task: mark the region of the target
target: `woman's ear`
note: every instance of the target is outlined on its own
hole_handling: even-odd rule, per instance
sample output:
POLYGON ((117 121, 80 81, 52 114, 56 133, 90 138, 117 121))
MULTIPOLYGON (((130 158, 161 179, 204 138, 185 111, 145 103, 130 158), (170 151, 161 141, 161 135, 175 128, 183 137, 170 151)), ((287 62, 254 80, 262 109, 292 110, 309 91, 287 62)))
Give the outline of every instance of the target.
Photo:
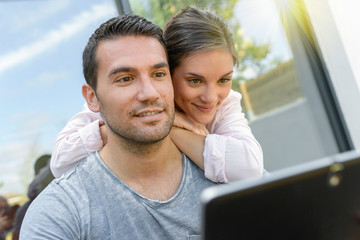
POLYGON ((94 112, 100 112, 101 109, 96 95, 95 91, 90 85, 86 84, 85 83, 82 87, 82 94, 85 99, 87 102, 89 109, 94 112))

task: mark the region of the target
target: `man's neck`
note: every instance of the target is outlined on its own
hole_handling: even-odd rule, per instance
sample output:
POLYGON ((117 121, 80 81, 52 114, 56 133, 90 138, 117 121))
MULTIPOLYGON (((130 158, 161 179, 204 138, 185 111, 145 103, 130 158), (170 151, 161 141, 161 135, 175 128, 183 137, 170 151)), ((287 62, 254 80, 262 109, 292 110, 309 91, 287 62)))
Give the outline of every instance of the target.
POLYGON ((176 191, 181 181, 182 175, 182 155, 170 138, 166 137, 165 139, 158 143, 150 145, 132 146, 131 150, 127 144, 116 144, 110 141, 100 152, 100 155, 109 169, 123 181, 137 192, 142 195, 151 199, 158 200, 168 200, 176 191))

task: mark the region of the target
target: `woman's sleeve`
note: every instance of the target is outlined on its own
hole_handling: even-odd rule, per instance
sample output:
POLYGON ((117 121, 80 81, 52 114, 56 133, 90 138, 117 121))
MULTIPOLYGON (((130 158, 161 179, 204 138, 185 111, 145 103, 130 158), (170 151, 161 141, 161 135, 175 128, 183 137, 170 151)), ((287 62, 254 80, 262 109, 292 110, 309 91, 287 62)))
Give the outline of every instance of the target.
POLYGON ((101 149, 103 145, 103 142, 101 138, 99 126, 103 124, 103 120, 100 114, 93 112, 84 104, 83 110, 71 118, 61 132, 57 135, 52 154, 50 165, 53 175, 57 178, 67 171, 71 169, 85 157, 91 153, 101 149))
POLYGON ((203 155, 204 157, 204 164, 205 176, 209 179, 215 182, 232 182, 248 178, 261 177, 263 172, 263 153, 260 145, 253 135, 247 121, 242 112, 240 102, 241 98, 240 94, 232 91, 229 96, 218 111, 212 123, 208 125, 209 133, 205 139, 205 143, 203 155))

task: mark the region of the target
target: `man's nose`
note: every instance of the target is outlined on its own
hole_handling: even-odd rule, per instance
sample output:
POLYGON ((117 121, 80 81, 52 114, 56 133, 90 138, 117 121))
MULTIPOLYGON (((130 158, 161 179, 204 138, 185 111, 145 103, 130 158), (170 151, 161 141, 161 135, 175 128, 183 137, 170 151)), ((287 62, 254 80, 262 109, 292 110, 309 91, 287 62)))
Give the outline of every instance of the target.
POLYGON ((151 77, 143 76, 139 79, 139 88, 137 97, 139 101, 152 101, 157 100, 160 96, 160 95, 157 88, 156 87, 156 80, 152 79, 151 77))

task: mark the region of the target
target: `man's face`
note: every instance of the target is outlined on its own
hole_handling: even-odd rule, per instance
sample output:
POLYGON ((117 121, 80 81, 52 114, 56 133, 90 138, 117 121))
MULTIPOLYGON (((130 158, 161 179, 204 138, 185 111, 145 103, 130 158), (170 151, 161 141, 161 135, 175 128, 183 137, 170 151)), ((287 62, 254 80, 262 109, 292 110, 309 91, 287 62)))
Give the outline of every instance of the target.
POLYGON ((165 138, 168 134, 172 126, 174 118, 174 94, 166 54, 161 44, 155 38, 140 36, 128 36, 113 40, 107 40, 100 42, 96 52, 96 58, 98 62, 97 89, 97 98, 101 113, 112 133, 114 133, 124 139, 142 143, 151 143, 159 141, 165 138))

